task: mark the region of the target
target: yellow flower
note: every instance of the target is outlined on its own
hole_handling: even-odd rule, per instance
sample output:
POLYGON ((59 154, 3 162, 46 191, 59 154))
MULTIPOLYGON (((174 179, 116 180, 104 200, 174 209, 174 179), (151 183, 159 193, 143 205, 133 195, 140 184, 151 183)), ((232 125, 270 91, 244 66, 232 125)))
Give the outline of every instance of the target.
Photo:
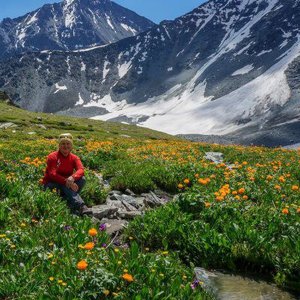
POLYGON ((164 255, 168 255, 168 251, 163 251, 162 254, 164 255))
POLYGON ((54 277, 49 277, 49 280, 52 281, 54 280, 54 277))
POLYGON ((20 226, 21 227, 26 227, 26 224, 25 223, 21 223, 20 226))
POLYGON ((106 289, 106 290, 103 291, 103 293, 106 297, 107 296, 110 294, 110 291, 106 289))
POLYGON ((114 250, 115 253, 118 253, 119 251, 118 247, 117 249, 116 247, 114 250))

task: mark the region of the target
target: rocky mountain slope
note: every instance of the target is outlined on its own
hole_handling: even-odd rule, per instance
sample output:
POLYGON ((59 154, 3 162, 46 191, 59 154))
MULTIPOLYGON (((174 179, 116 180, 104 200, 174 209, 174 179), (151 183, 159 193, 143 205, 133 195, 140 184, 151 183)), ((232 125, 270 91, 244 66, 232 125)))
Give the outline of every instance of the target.
POLYGON ((8 93, 16 103, 29 110, 62 113, 133 123, 174 134, 194 134, 235 135, 239 137, 273 129, 276 130, 292 122, 296 127, 299 122, 299 46, 300 1, 284 0, 210 0, 186 15, 171 21, 163 22, 149 30, 138 35, 101 48, 83 52, 61 52, 49 51, 36 54, 25 54, 0 65, 0 87, 8 93))
POLYGON ((109 0, 64 0, 63 2, 47 4, 36 10, 21 17, 14 19, 6 18, 0 24, 0 59, 22 52, 46 50, 73 50, 102 45, 111 43, 127 37, 135 35, 152 27, 155 23, 109 0))

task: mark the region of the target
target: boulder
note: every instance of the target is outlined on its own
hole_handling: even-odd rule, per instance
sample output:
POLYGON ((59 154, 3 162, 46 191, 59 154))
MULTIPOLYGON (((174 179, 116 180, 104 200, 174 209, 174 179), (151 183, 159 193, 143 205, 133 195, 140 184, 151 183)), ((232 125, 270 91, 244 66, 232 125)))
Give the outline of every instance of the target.
POLYGON ((123 211, 121 210, 117 212, 117 216, 123 219, 133 219, 138 216, 141 216, 142 214, 142 212, 140 211, 123 211))
POLYGON ((103 218, 111 215, 118 211, 118 208, 109 206, 110 205, 96 205, 98 206, 94 206, 91 208, 93 217, 94 217, 101 220, 103 218))
POLYGON ((0 129, 5 129, 13 127, 17 127, 17 125, 11 122, 7 122, 5 123, 1 123, 0 125, 0 129))
POLYGON ((119 232, 123 231, 123 230, 126 226, 127 228, 128 222, 124 220, 113 219, 109 219, 111 220, 105 220, 106 228, 106 233, 110 235, 111 235, 119 231, 119 232))

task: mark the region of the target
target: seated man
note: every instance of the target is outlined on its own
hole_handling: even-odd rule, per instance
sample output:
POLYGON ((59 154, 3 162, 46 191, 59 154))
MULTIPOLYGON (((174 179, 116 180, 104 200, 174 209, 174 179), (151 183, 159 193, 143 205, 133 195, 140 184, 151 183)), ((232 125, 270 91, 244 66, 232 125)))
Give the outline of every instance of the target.
POLYGON ((46 171, 43 180, 44 188, 54 189, 55 188, 60 191, 61 196, 66 199, 68 204, 72 211, 78 210, 80 214, 88 213, 88 208, 85 204, 79 193, 85 183, 84 170, 82 163, 79 157, 71 153, 73 145, 73 138, 71 134, 68 133, 59 135, 59 150, 48 154, 46 171))

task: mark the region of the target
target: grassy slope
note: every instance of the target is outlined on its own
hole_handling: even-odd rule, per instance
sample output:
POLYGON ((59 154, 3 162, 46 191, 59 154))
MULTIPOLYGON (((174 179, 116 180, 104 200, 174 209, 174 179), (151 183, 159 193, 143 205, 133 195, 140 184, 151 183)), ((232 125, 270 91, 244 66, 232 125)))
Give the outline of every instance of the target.
MULTIPOLYGON (((211 145, 181 141, 165 134, 134 126, 26 112, 0 103, 0 119, 20 124, 16 129, 0 130, 0 156, 5 161, 0 164, 6 177, 0 180, 1 200, 8 194, 10 204, 0 208, 0 224, 7 229, 19 228, 21 223, 30 224, 30 212, 44 222, 46 216, 55 220, 57 228, 67 223, 88 229, 88 220, 73 220, 71 216, 66 217, 67 209, 61 203, 58 209, 46 204, 51 196, 40 192, 36 183, 27 188, 26 183, 37 182, 42 173, 45 155, 56 147, 56 136, 62 132, 71 132, 75 137, 75 150, 81 157, 86 167, 92 169, 88 173, 90 185, 85 192, 85 198, 93 203, 97 199, 106 197, 104 191, 96 191, 92 171, 102 172, 106 178, 111 178, 112 189, 130 188, 137 193, 157 188, 176 193, 181 192, 180 200, 158 210, 147 213, 143 219, 139 218, 132 223, 128 231, 143 250, 150 248, 152 259, 142 251, 130 259, 126 250, 122 256, 121 264, 138 278, 135 283, 124 287, 117 265, 119 261, 109 253, 110 264, 106 270, 111 273, 116 283, 109 290, 123 289, 119 299, 133 299, 130 295, 141 295, 142 299, 157 299, 165 299, 166 294, 173 295, 177 293, 177 299, 192 299, 203 294, 191 292, 186 281, 191 281, 191 274, 188 270, 177 272, 176 257, 180 256, 185 262, 211 267, 219 267, 233 270, 252 271, 271 275, 278 284, 299 290, 300 263, 300 196, 299 180, 300 158, 298 152, 252 147, 211 145), (207 151, 218 151, 224 153, 225 161, 235 166, 231 171, 224 165, 213 165, 203 158, 207 151), (22 214, 9 213, 11 209, 20 206, 22 214), (144 290, 138 285, 145 281, 148 289, 144 290), (26 200, 13 200, 21 194, 26 200), (38 128, 38 123, 44 124, 48 129, 38 128), (10 185, 16 177, 20 179, 14 183, 17 188, 10 185), (31 131, 35 131, 36 135, 27 135, 31 131), (29 159, 22 163, 27 155, 29 159), (161 250, 170 251, 171 255, 161 250)), ((81 257, 75 250, 68 249, 69 264, 74 266, 68 271, 61 267, 60 276, 68 279, 68 284, 73 288, 78 281, 71 282, 74 275, 79 276, 74 269, 75 260, 81 257)), ((54 239, 59 245, 66 236, 64 232, 52 231, 46 226, 43 232, 50 236, 43 240, 46 245, 54 239)), ((45 262, 42 267, 41 289, 45 288, 51 270, 45 262)), ((80 235, 67 243, 75 245, 89 240, 80 235)), ((79 298, 81 287, 88 293, 88 283, 73 290, 79 298)), ((21 262, 17 255, 5 257, 15 264, 21 262)), ((55 285, 51 295, 59 296, 60 292, 55 285)), ((90 273, 85 277, 87 282, 93 278, 90 273)), ((32 275, 32 287, 36 281, 36 275, 32 275)), ((22 286, 19 282, 14 285, 15 289, 22 286)), ((18 247, 27 247, 25 242, 18 247)))
MULTIPOLYGON (((118 299, 209 299, 200 287, 196 292, 191 289, 190 284, 193 280, 193 272, 180 264, 176 254, 170 255, 161 251, 150 253, 148 249, 142 249, 131 239, 128 249, 111 246, 107 248, 102 244, 109 244, 110 240, 105 233, 99 231, 95 237, 89 235, 88 230, 94 226, 88 217, 80 218, 70 214, 66 206, 55 193, 43 192, 38 182, 45 166, 45 155, 56 148, 56 137, 63 132, 71 132, 74 136, 77 149, 85 146, 88 141, 120 141, 165 140, 175 140, 172 136, 135 126, 30 112, 0 102, 0 122, 14 122, 18 127, 0 129, 0 275, 0 299, 118 299), (83 271, 78 270, 76 266, 81 259, 87 261, 88 267, 83 271), (94 242, 93 249, 89 250, 84 249, 87 242, 94 242), (134 282, 130 282, 131 277, 125 273, 132 275, 134 282), (46 130, 40 127, 39 124, 46 126, 46 130), (36 132, 31 135, 27 132, 36 132)), ((92 199, 98 197, 92 185, 85 195, 92 199)), ((86 157, 85 149, 81 154, 87 163, 93 159, 93 153, 86 157)), ((91 171, 87 171, 91 180, 95 182, 91 171)))

